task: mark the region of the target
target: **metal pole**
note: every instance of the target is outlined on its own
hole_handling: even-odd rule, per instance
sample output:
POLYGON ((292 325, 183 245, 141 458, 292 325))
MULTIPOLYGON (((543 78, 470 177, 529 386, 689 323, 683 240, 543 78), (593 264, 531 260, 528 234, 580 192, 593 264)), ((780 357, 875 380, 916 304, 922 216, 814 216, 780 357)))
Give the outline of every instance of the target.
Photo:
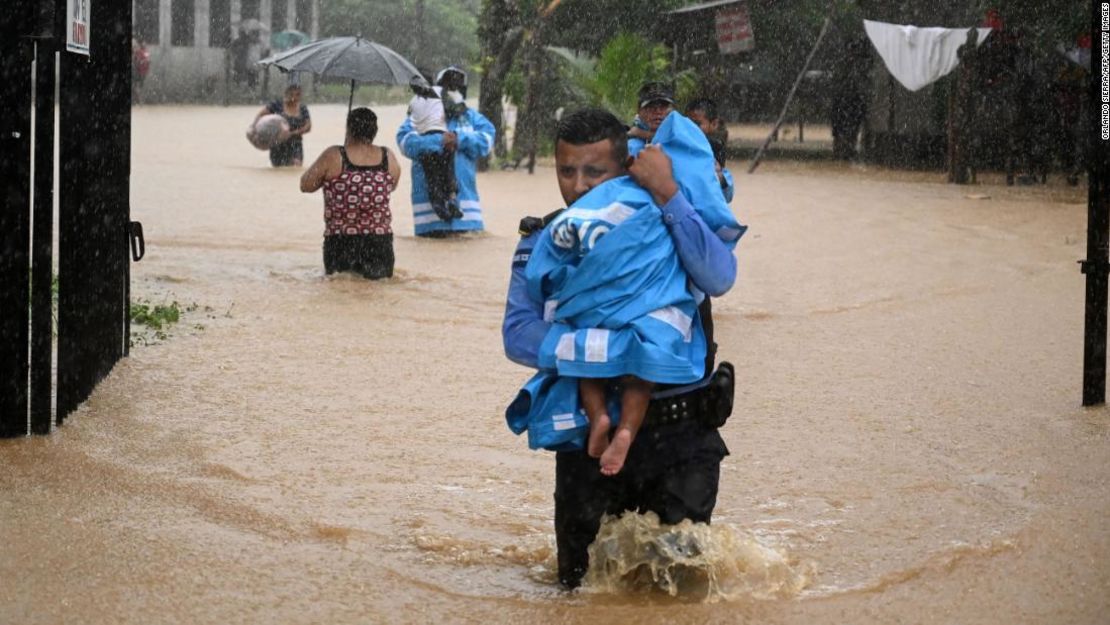
POLYGON ((1107 241, 1107 234, 1110 227, 1106 197, 1106 185, 1092 177, 1089 182, 1088 225, 1088 238, 1087 259, 1081 262, 1083 272, 1086 276, 1083 393, 1082 403, 1085 407, 1105 403, 1107 322, 1108 271, 1109 263, 1107 241))
POLYGON ((31 431, 36 434, 49 434, 51 429, 53 324, 52 286, 53 270, 53 190, 55 86, 55 46, 52 39, 44 39, 35 43, 35 72, 34 187, 31 259, 32 265, 31 304, 30 407, 31 431))
POLYGON ((1110 269, 1110 184, 1107 180, 1107 141, 1103 138, 1108 129, 1101 117, 1101 72, 1099 51, 1110 36, 1101 26, 1100 15, 1102 3, 1092 3, 1092 32, 1098 34, 1098 38, 1093 44, 1089 99, 1091 105, 1087 111, 1089 127, 1088 136, 1089 143, 1087 158, 1089 181, 1087 259, 1079 262, 1086 277, 1084 365, 1082 402, 1084 406, 1105 404, 1106 372, 1108 275, 1110 269))
POLYGON ((356 86, 355 85, 355 80, 351 79, 351 89, 349 98, 348 113, 350 113, 352 109, 353 103, 353 98, 355 91, 356 86))
POLYGON ((773 128, 756 154, 751 165, 748 170, 749 174, 753 173, 758 166, 764 153, 775 136, 783 122, 790 104, 801 81, 821 43, 831 23, 831 17, 827 17, 824 22, 818 37, 794 83, 787 97, 783 107, 773 128))

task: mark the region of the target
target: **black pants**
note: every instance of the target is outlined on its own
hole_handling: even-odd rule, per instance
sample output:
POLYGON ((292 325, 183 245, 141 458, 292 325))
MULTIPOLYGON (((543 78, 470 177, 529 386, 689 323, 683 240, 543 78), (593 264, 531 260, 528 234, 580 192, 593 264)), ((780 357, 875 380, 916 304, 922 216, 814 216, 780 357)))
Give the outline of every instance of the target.
POLYGON ((663 524, 675 524, 687 518, 695 522, 710 522, 718 491, 720 461, 729 453, 716 428, 707 428, 693 419, 656 427, 644 427, 638 433, 621 472, 611 478, 600 474, 598 459, 587 456, 584 451, 556 453, 555 522, 559 580, 568 588, 578 587, 588 567, 588 546, 595 540, 603 514, 619 514, 627 510, 656 512, 663 524))
MULTIPOLYGON (((430 202, 434 208, 445 206, 447 201, 457 190, 454 167, 454 151, 441 150, 420 155, 418 159, 425 174, 425 182, 430 202)), ((439 131, 432 131, 427 134, 443 134, 439 131)))
POLYGON ((274 146, 270 150, 270 160, 273 167, 293 166, 297 160, 303 162, 303 142, 301 136, 296 136, 291 138, 285 142, 274 146))
POLYGON ((351 272, 359 274, 368 279, 392 278, 395 260, 393 248, 393 234, 385 235, 337 235, 325 236, 323 246, 323 256, 326 274, 338 272, 351 272))

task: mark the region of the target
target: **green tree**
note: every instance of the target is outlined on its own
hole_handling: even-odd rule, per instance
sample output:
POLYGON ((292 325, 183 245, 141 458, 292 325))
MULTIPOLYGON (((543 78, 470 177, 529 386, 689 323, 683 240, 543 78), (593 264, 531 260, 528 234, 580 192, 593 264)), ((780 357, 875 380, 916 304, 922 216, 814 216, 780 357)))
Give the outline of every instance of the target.
POLYGON ((562 0, 520 0, 522 25, 522 48, 521 67, 524 85, 523 100, 520 107, 519 122, 515 130, 514 147, 518 160, 527 157, 529 174, 534 171, 535 157, 539 147, 541 129, 549 111, 551 102, 540 96, 545 84, 544 78, 550 71, 546 49, 548 33, 551 27, 551 16, 560 5, 562 0))
POLYGON ((391 48, 411 61, 424 72, 429 73, 450 64, 467 65, 478 56, 477 28, 480 0, 328 0, 321 3, 321 35, 325 37, 358 35, 391 48))
MULTIPOLYGON (((483 0, 479 20, 478 36, 481 48, 479 63, 480 80, 479 111, 489 119, 497 131, 494 155, 500 159, 506 156, 502 103, 505 81, 509 74, 523 38, 523 31, 516 2, 509 0, 483 0)), ((488 164, 483 160, 479 165, 483 170, 488 164)))
POLYGON ((640 35, 629 33, 621 33, 609 41, 596 59, 577 54, 565 48, 551 48, 552 52, 562 59, 565 79, 571 84, 580 103, 604 108, 623 119, 632 119, 638 107, 637 96, 640 86, 647 81, 666 81, 675 83, 679 100, 689 99, 698 86, 693 72, 685 71, 674 74, 671 65, 671 50, 664 45, 655 43, 640 35))
POLYGON ((666 22, 667 12, 684 4, 679 0, 564 0, 551 17, 551 33, 548 44, 564 47, 597 57, 617 33, 637 34, 656 41, 666 22))
POLYGON ((674 0, 483 0, 479 32, 482 52, 481 60, 483 93, 479 108, 501 132, 502 128, 500 104, 505 89, 513 84, 513 76, 519 76, 519 93, 515 99, 521 111, 515 131, 514 152, 518 159, 526 157, 532 162, 542 130, 549 125, 552 112, 560 106, 572 103, 563 98, 567 93, 567 85, 551 85, 560 75, 557 64, 548 51, 548 46, 555 45, 598 55, 616 32, 650 33, 655 31, 666 10, 679 4, 674 0))

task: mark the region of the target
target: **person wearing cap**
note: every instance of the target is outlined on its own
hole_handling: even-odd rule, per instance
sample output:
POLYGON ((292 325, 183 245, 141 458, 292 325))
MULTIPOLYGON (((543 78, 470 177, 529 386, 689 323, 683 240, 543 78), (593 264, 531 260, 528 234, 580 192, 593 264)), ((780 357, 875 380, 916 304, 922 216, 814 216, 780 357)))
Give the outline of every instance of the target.
POLYGON ((412 199, 415 235, 426 237, 441 237, 485 230, 481 206, 476 184, 477 163, 479 159, 488 155, 493 148, 496 131, 491 122, 479 112, 465 106, 467 74, 458 67, 452 66, 440 71, 435 78, 435 84, 445 92, 459 92, 465 101, 458 105, 445 105, 447 117, 446 132, 421 135, 409 115, 396 133, 396 141, 402 153, 412 161, 412 199), (433 208, 427 186, 427 177, 419 159, 426 154, 453 152, 458 205, 463 216, 439 215, 433 208))
POLYGON ((638 113, 628 133, 629 138, 628 143, 629 155, 635 157, 652 140, 655 132, 669 113, 674 110, 675 101, 673 88, 670 84, 662 82, 648 82, 641 87, 638 94, 638 113))

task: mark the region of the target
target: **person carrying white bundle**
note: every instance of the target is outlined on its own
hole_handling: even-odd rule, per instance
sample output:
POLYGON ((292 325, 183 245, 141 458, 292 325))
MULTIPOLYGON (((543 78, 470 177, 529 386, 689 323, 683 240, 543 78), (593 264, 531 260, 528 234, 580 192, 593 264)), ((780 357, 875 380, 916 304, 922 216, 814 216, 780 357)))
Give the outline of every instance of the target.
MULTIPOLYGON (((415 95, 410 102, 408 111, 415 131, 422 136, 448 133, 447 123, 448 113, 457 114, 460 106, 465 111, 465 104, 461 94, 456 91, 445 91, 442 87, 429 85, 421 76, 414 76, 410 82, 410 86, 415 95)), ((424 169, 428 195, 433 210, 439 218, 445 221, 463 217, 458 201, 457 184, 454 173, 455 143, 446 139, 442 150, 421 154, 418 159, 424 169)))

